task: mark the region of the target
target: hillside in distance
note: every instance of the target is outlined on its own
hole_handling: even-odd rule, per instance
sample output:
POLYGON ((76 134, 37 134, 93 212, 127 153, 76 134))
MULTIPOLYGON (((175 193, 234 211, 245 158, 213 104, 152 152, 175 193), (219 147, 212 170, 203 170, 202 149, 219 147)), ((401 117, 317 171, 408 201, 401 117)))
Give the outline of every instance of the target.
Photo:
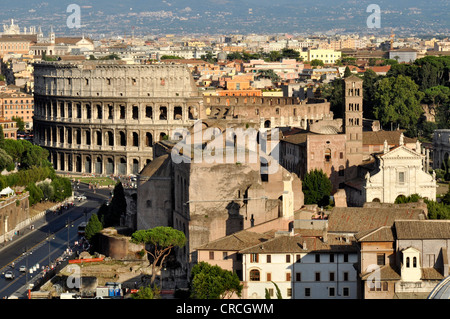
MULTIPOLYGON (((375 1, 371 0, 317 0, 313 2, 302 0, 169 0, 123 0, 119 1, 103 0, 72 0, 66 1, 49 0, 39 1, 17 0, 13 2, 3 2, 0 14, 0 22, 7 23, 13 18, 21 27, 37 26, 48 27, 52 25, 57 33, 69 34, 79 30, 72 30, 67 27, 66 21, 71 12, 67 12, 68 5, 74 3, 81 7, 81 23, 85 32, 92 33, 119 34, 130 33, 132 29, 137 33, 223 33, 300 33, 323 32, 334 30, 349 32, 361 32, 368 31, 366 20, 371 13, 366 12, 367 6, 375 1)), ((381 26, 382 30, 393 29, 399 31, 412 31, 418 33, 444 33, 450 31, 450 2, 446 0, 402 0, 394 1, 380 0, 376 2, 381 8, 381 26)))

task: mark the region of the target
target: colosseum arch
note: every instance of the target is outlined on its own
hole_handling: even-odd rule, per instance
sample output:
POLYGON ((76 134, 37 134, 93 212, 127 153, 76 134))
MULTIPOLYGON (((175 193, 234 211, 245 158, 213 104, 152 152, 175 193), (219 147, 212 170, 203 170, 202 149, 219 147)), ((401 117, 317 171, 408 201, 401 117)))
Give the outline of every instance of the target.
POLYGON ((57 165, 61 170, 80 173, 85 171, 85 155, 90 155, 92 171, 100 171, 95 168, 98 152, 110 152, 102 154, 102 170, 104 174, 108 163, 108 156, 113 159, 113 166, 109 168, 109 174, 117 174, 120 155, 128 158, 126 175, 130 173, 132 168, 129 148, 120 147, 119 130, 125 131, 128 145, 140 145, 132 150, 133 154, 144 152, 138 156, 140 164, 153 158, 152 145, 161 138, 178 128, 190 129, 198 114, 203 114, 203 97, 192 83, 191 73, 188 68, 177 65, 156 66, 152 65, 124 65, 114 61, 44 62, 35 64, 34 74, 36 83, 34 95, 35 108, 34 112, 35 142, 48 149, 50 153, 56 152, 58 156, 57 165), (170 80, 155 94, 148 95, 149 90, 136 90, 139 85, 146 84, 150 88, 153 84, 153 78, 178 79, 174 85, 170 80), (132 71, 135 85, 129 80, 123 80, 132 71), (162 135, 159 120, 160 116, 166 126, 162 135), (61 165, 63 161, 59 159, 61 152, 65 154, 65 165, 61 165), (136 144, 136 135, 133 131, 137 132, 138 144, 136 144), (97 146, 92 149, 89 144, 97 146), (61 134, 63 129, 65 134, 61 134))

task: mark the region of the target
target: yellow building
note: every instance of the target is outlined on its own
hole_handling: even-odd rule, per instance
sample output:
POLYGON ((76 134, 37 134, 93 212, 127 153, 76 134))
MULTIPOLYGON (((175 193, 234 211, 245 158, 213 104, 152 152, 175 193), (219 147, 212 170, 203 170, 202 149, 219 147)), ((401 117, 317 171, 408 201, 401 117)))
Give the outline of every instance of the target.
POLYGON ((337 60, 341 58, 341 52, 330 49, 310 49, 307 51, 301 51, 300 53, 300 57, 302 57, 304 62, 305 61, 320 60, 325 64, 335 64, 337 60))

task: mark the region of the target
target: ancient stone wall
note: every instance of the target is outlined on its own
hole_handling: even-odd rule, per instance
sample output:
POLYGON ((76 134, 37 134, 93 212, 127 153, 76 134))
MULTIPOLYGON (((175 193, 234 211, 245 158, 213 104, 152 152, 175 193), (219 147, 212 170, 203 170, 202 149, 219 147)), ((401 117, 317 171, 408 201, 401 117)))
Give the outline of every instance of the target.
POLYGON ((168 137, 172 138, 181 129, 191 126, 201 112, 203 103, 189 71, 186 67, 177 65, 128 65, 118 62, 96 61, 86 61, 81 63, 59 62, 43 62, 35 64, 35 85, 34 142, 50 151, 50 159, 56 171, 105 175, 125 175, 136 174, 149 162, 153 159, 152 148, 153 144, 168 137))

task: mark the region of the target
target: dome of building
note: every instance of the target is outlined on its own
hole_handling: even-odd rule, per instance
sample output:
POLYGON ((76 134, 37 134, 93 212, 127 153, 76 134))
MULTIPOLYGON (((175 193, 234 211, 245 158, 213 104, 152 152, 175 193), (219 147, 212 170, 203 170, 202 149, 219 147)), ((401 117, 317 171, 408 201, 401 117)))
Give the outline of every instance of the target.
POLYGON ((430 294, 427 299, 450 299, 450 276, 448 276, 442 280, 433 290, 430 294))
POLYGON ((339 129, 335 127, 330 125, 325 125, 327 126, 322 126, 316 129, 314 132, 315 133, 327 135, 337 134, 339 133, 339 129))

